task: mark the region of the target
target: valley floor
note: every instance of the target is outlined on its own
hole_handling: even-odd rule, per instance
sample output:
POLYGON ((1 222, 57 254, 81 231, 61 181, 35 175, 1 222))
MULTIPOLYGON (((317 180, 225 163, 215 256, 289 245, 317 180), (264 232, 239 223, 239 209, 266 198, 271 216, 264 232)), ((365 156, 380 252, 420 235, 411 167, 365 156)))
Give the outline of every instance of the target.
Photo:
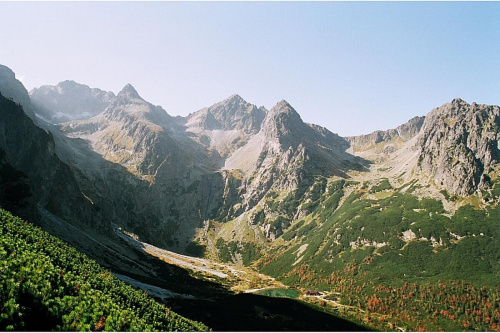
MULTIPOLYGON (((225 264, 201 258, 184 255, 156 247, 150 244, 140 241, 137 236, 115 227, 115 232, 120 238, 133 247, 170 264, 190 270, 193 276, 205 280, 212 281, 222 284, 235 293, 251 294, 274 297, 295 299, 322 312, 356 320, 364 311, 358 308, 340 303, 340 295, 327 292, 321 292, 316 295, 312 291, 291 289, 274 278, 257 272, 250 268, 225 264)), ((197 298, 191 295, 179 294, 140 282, 124 275, 114 274, 119 278, 136 287, 144 290, 153 296, 163 300, 180 299, 180 298, 193 300, 197 298)), ((260 313, 259 316, 267 320, 272 314, 260 313)), ((263 328, 254 327, 255 330, 262 330, 263 328)), ((359 325, 358 329, 365 329, 359 325)), ((342 326, 345 328, 350 326, 342 326)))
POLYGON ((60 237, 64 236, 69 243, 83 250, 104 266, 111 270, 114 276, 137 288, 142 289, 181 315, 203 323, 216 331, 366 331, 367 327, 343 318, 336 312, 316 304, 316 299, 304 296, 297 299, 282 297, 266 297, 258 293, 278 289, 288 290, 287 286, 268 276, 259 273, 249 268, 217 263, 209 260, 183 255, 158 248, 138 240, 134 235, 122 232, 117 226, 114 230, 117 240, 109 242, 109 235, 105 237, 91 230, 83 231, 60 219, 46 212, 44 216, 45 224, 51 233, 60 237))

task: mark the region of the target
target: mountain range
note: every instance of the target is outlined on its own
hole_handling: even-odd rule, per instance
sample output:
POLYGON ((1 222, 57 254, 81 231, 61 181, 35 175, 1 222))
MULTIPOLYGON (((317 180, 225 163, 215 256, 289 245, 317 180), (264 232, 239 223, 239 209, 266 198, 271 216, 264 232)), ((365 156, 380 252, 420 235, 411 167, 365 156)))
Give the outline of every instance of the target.
POLYGON ((293 107, 283 99, 269 110, 252 104, 235 95, 183 117, 170 115, 162 108, 145 101, 130 83, 117 94, 70 81, 34 89, 28 93, 9 68, 0 65, 0 205, 24 218, 34 220, 51 232, 94 254, 83 235, 96 233, 118 252, 122 251, 115 230, 116 225, 144 242, 180 253, 251 267, 292 286, 328 289, 340 281, 356 286, 367 279, 392 284, 452 279, 494 286, 500 277, 500 227, 494 217, 499 216, 500 188, 500 110, 499 106, 469 103, 457 98, 394 129, 350 137, 342 137, 321 126, 305 123, 293 107), (76 234, 71 235, 61 227, 61 220, 75 228, 76 234))

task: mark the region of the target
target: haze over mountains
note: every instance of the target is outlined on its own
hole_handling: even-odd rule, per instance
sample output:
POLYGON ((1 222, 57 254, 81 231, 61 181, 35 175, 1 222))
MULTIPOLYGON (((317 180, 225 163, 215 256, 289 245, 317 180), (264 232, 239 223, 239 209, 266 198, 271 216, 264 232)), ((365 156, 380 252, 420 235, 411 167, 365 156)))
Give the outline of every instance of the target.
MULTIPOLYGON (((184 117, 172 117, 163 109, 144 100, 131 84, 127 84, 117 95, 71 81, 33 89, 29 94, 6 66, 0 66, 0 149, 1 205, 24 217, 42 221, 46 227, 60 218, 83 231, 97 230, 115 243, 114 225, 119 226, 145 242, 178 252, 246 265, 254 264, 260 270, 292 284, 324 279, 350 265, 389 281, 404 270, 422 278, 449 278, 454 271, 442 272, 422 262, 423 270, 416 270, 414 261, 406 260, 408 247, 421 246, 425 251, 424 260, 456 260, 461 254, 480 249, 480 256, 464 270, 486 281, 499 277, 498 226, 487 219, 496 213, 499 201, 500 110, 498 106, 468 103, 458 98, 433 110, 425 117, 415 117, 395 129, 343 138, 320 126, 303 122, 298 112, 284 99, 268 110, 251 104, 237 94, 184 117), (463 217, 472 207, 488 218, 466 226, 463 217), (298 278, 301 267, 313 271, 311 280, 298 278), (393 275, 385 271, 397 262, 393 275)), ((65 231, 53 227, 51 231, 64 237, 65 231)), ((84 248, 85 239, 72 240, 84 248)), ((457 263, 456 272, 464 269, 457 263)))

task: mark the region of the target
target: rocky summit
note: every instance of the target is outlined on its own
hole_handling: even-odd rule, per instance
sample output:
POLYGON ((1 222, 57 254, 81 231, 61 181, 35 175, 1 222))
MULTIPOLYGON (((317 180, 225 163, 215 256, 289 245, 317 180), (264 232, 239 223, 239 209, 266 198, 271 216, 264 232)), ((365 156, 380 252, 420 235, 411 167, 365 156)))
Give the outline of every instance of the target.
MULTIPOLYGON (((131 264, 139 254, 128 247, 134 242, 158 256, 169 251, 204 258, 223 264, 239 265, 268 275, 281 283, 306 290, 309 296, 321 297, 328 290, 329 298, 321 298, 322 306, 332 306, 377 329, 444 329, 460 330, 464 328, 491 329, 499 299, 498 293, 490 290, 500 278, 500 228, 497 221, 500 199, 500 108, 494 105, 470 104, 458 98, 393 129, 344 138, 319 125, 305 123, 296 109, 283 99, 267 111, 235 95, 183 117, 172 117, 163 108, 145 101, 132 85, 128 84, 117 94, 70 81, 34 89, 29 94, 9 68, 0 65, 0 205, 25 218, 32 219, 113 268, 133 267, 136 276, 157 276, 158 272, 141 273, 142 268, 131 264), (489 300, 477 299, 483 310, 457 306, 463 297, 474 297, 479 284, 486 286, 481 291, 489 300), (115 264, 87 244, 96 240, 120 259, 115 264), (439 291, 444 280, 455 293, 454 299, 439 291), (70 233, 62 227, 67 222, 75 229, 70 233), (408 306, 413 310, 413 317, 403 311, 408 306)), ((216 276, 229 276, 227 271, 216 276)))
POLYGON ((29 95, 33 104, 37 110, 37 115, 41 118, 50 123, 60 123, 68 121, 83 119, 91 117, 105 110, 110 103, 117 97, 111 92, 107 92, 96 88, 91 88, 86 85, 80 84, 73 81, 67 80, 55 86, 45 85, 30 91, 29 95))

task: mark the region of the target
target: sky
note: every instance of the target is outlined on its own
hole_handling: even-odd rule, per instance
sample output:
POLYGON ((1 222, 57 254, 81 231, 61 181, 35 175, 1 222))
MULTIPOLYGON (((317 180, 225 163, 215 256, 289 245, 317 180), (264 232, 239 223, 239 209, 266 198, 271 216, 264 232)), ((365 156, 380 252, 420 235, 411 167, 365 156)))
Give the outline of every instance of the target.
POLYGON ((171 115, 184 116, 236 94, 253 104, 269 109, 284 98, 292 105, 306 122, 315 123, 343 136, 364 134, 396 127, 417 115, 425 115, 433 109, 458 97, 470 102, 500 105, 500 2, 0 2, 0 63, 12 69, 28 90, 47 84, 52 85, 69 80, 117 93, 128 83, 132 84, 143 98, 155 105, 160 105, 171 115))

